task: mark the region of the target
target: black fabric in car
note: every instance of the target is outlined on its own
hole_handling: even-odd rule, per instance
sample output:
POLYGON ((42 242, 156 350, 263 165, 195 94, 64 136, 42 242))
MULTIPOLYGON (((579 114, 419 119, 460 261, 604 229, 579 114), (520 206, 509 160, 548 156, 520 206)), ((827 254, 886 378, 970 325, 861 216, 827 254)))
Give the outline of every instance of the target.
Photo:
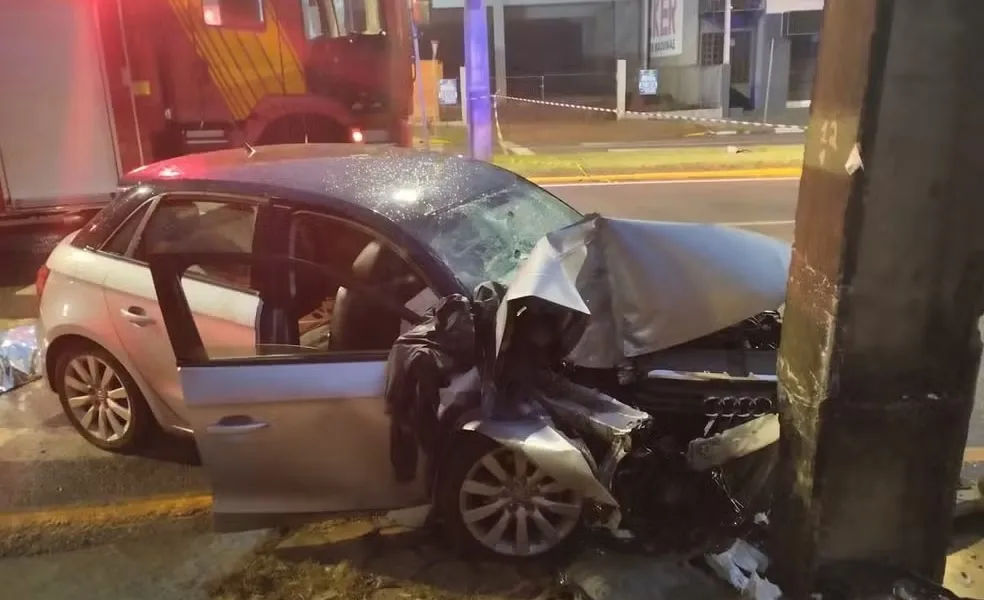
POLYGON ((387 410, 391 417, 391 461, 396 479, 401 482, 411 481, 416 477, 419 450, 429 457, 438 438, 438 425, 439 389, 448 385, 452 376, 469 370, 475 363, 475 330, 470 301, 462 295, 452 295, 442 299, 426 316, 426 320, 400 336, 390 350, 386 373, 385 395, 387 410))

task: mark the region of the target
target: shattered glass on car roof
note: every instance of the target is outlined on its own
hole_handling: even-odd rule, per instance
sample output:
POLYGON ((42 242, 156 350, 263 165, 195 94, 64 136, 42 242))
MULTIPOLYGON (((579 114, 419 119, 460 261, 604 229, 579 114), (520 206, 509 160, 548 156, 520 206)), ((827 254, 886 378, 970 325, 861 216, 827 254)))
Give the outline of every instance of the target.
POLYGON ((336 144, 310 144, 258 147, 252 155, 240 149, 180 157, 148 166, 127 175, 126 183, 183 179, 221 182, 235 184, 254 184, 337 199, 366 207, 399 222, 446 208, 494 189, 505 187, 518 179, 515 174, 483 162, 455 156, 393 148, 336 144))

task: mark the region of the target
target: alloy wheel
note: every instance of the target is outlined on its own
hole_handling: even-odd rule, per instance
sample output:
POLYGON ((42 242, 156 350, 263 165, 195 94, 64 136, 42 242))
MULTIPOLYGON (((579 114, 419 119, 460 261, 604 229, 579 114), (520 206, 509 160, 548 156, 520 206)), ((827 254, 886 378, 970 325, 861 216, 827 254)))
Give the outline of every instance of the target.
POLYGON ((119 376, 110 365, 98 357, 90 355, 81 355, 74 358, 69 362, 65 371, 63 384, 68 405, 77 421, 88 434, 101 441, 112 443, 118 441, 125 435, 132 425, 132 404, 127 390, 119 376))
POLYGON ((516 557, 541 555, 555 548, 575 530, 581 518, 583 499, 573 491, 562 486, 533 464, 521 453, 500 447, 475 462, 467 473, 459 491, 459 508, 462 521, 470 535, 483 546, 499 555, 516 557))

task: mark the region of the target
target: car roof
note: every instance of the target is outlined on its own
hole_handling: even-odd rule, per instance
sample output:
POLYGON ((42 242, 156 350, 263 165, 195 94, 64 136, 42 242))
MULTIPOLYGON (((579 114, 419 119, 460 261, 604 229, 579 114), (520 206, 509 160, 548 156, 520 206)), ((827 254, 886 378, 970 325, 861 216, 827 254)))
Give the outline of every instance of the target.
POLYGON ((518 179, 515 174, 487 163, 459 156, 392 147, 349 144, 292 144, 271 146, 248 147, 187 155, 147 165, 124 175, 123 186, 184 181, 208 183, 208 190, 235 193, 253 192, 294 195, 293 199, 312 204, 327 205, 339 201, 361 205, 398 222, 422 216, 460 203, 486 192, 504 187, 518 179))

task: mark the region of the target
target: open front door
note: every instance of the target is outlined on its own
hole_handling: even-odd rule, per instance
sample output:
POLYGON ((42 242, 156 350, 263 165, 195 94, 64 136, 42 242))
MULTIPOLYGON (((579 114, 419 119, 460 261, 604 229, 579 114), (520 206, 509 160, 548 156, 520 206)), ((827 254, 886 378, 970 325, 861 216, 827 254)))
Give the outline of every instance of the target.
MULTIPOLYGON (((380 510, 414 505, 427 498, 421 477, 410 483, 396 482, 390 456, 390 421, 383 398, 386 349, 351 351, 331 347, 330 324, 338 312, 329 308, 342 293, 363 295, 364 287, 349 276, 307 262, 283 257, 211 253, 207 254, 160 254, 150 257, 150 267, 168 337, 174 351, 184 400, 204 465, 212 485, 217 529, 226 531, 264 527, 286 522, 288 517, 323 515, 336 512, 380 510), (182 283, 182 276, 190 267, 231 269, 243 273, 248 270, 260 297, 256 328, 257 340, 253 347, 223 347, 221 340, 205 345, 194 321, 187 296, 194 289, 182 283)), ((382 300, 379 310, 406 310, 382 300)), ((372 304, 374 295, 366 291, 364 299, 372 304)))

